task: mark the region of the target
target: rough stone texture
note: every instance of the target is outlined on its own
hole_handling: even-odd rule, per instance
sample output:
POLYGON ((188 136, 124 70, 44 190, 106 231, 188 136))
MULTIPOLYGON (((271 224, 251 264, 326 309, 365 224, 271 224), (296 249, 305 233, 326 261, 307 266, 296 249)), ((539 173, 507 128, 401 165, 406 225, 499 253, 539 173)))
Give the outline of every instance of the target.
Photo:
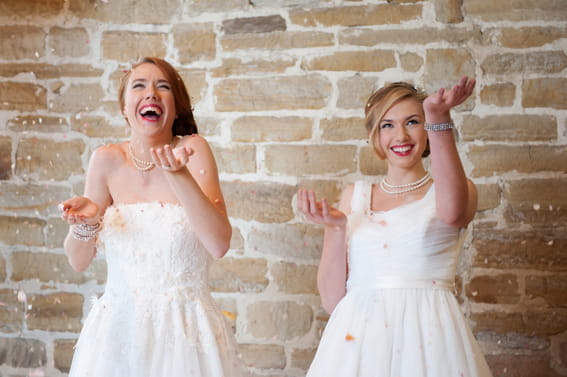
POLYGON ((526 277, 526 294, 535 299, 542 298, 549 307, 567 307, 567 297, 565 294, 567 286, 567 277, 560 275, 554 275, 552 276, 530 276, 526 277))
POLYGON ((488 355, 487 360, 489 365, 494 372, 494 377, 558 377, 565 374, 559 374, 550 367, 550 362, 549 357, 542 355, 510 355, 488 355))
POLYGON ((6 269, 6 262, 4 258, 0 257, 0 283, 4 282, 5 281, 7 276, 6 269))
POLYGON ((82 326, 81 320, 83 315, 82 306, 83 308, 83 296, 75 293, 57 293, 42 295, 34 295, 28 296, 28 309, 26 313, 26 323, 28 328, 33 330, 79 332, 82 326))
POLYGON ((567 271, 567 240, 564 235, 559 232, 518 232, 499 230, 493 230, 489 227, 485 228, 475 229, 473 246, 477 250, 473 260, 474 266, 507 270, 567 271))
POLYGON ((498 83, 486 86, 481 90, 480 94, 480 98, 483 104, 493 105, 501 107, 508 107, 513 105, 515 99, 516 89, 515 85, 512 83, 498 83))
POLYGON ((215 87, 214 94, 217 98, 216 111, 244 111, 277 110, 286 109, 290 110, 305 109, 319 109, 324 107, 327 103, 331 86, 329 82, 321 75, 311 75, 304 77, 297 77, 275 78, 268 80, 264 79, 260 80, 230 79, 222 80, 219 85, 215 87))
POLYGON ((372 147, 367 146, 361 149, 359 157, 360 161, 360 170, 363 174, 372 176, 379 175, 385 175, 387 171, 387 162, 379 158, 376 153, 372 147))
POLYGON ((364 126, 364 118, 342 118, 322 119, 320 122, 321 139, 332 141, 361 140, 367 139, 367 132, 364 126))
POLYGON ((29 1, 13 0, 3 0, 0 4, 0 14, 5 15, 9 15, 16 19, 25 19, 29 17, 52 17, 58 15, 63 9, 65 0, 53 0, 47 1, 33 0, 29 1))
POLYGON ((521 180, 508 183, 505 187, 504 192, 504 198, 508 204, 508 208, 505 214, 506 220, 510 223, 516 222, 532 224, 538 226, 558 226, 565 223, 567 219, 567 196, 561 194, 567 191, 567 180, 541 179, 536 179, 529 181, 521 180))
POLYGON ((285 57, 274 59, 257 59, 249 60, 233 58, 223 59, 222 66, 213 70, 213 75, 219 77, 228 77, 244 75, 260 75, 268 73, 284 73, 289 68, 295 66, 295 61, 285 57))
POLYGON ((302 68, 306 70, 319 71, 364 71, 379 72, 396 66, 394 51, 382 50, 374 50, 376 51, 353 52, 338 52, 328 56, 312 58, 302 63, 302 68))
POLYGON ((74 352, 74 347, 77 341, 70 339, 59 339, 54 341, 54 366, 62 372, 67 373, 70 369, 72 359, 74 352))
POLYGON ((94 3, 81 0, 69 0, 69 11, 73 16, 85 19, 91 19, 114 23, 121 23, 125 24, 132 23, 163 24, 167 23, 175 16, 181 12, 183 2, 179 0, 164 0, 159 2, 130 0, 112 1, 103 1, 94 3))
POLYGON ((308 369, 315 355, 316 349, 295 349, 291 356, 291 363, 292 367, 304 369, 308 369))
POLYGON ((301 117, 283 117, 279 118, 266 116, 256 117, 245 116, 237 119, 232 123, 231 132, 231 136, 234 141, 248 142, 291 141, 295 141, 304 140, 310 138, 312 134, 312 119, 301 117))
POLYGON ((0 183, 0 209, 21 214, 60 214, 57 208, 57 204, 67 198, 70 193, 68 189, 56 186, 33 184, 15 184, 8 182, 0 183))
POLYGON ((4 244, 9 245, 43 246, 44 242, 43 229, 45 225, 45 221, 40 219, 24 217, 4 216, 0 216, 0 238, 4 244))
POLYGON ((518 28, 514 27, 490 28, 484 31, 483 35, 483 39, 486 44, 493 44, 504 47, 521 49, 526 48, 543 46, 554 42, 566 36, 567 30, 565 27, 539 26, 527 27, 518 28))
POLYGON ((101 45, 103 55, 105 59, 115 60, 122 62, 129 62, 134 61, 143 56, 165 56, 167 35, 160 33, 132 32, 126 31, 108 31, 103 33, 101 45))
POLYGON ((521 54, 512 53, 492 55, 487 57, 481 64, 481 68, 485 74, 496 74, 511 73, 515 72, 520 73, 557 73, 562 71, 567 65, 567 55, 562 51, 545 51, 545 52, 521 54))
POLYGON ((216 35, 214 32, 212 24, 207 23, 205 24, 176 25, 173 30, 174 43, 178 48, 181 62, 185 63, 189 63, 203 59, 204 60, 211 60, 215 58, 216 52, 215 48, 216 42, 216 35))
POLYGON ((472 39, 476 40, 479 39, 481 34, 479 30, 452 26, 449 30, 443 29, 426 27, 417 29, 382 29, 378 30, 366 29, 344 29, 339 36, 339 40, 341 44, 365 46, 369 47, 378 46, 386 42, 389 44, 400 45, 428 44, 436 42, 459 43, 464 43, 472 39))
POLYGON ((474 302, 506 304, 511 304, 518 303, 520 299, 519 285, 516 276, 511 274, 501 274, 503 275, 491 276, 477 276, 472 279, 466 287, 466 295, 474 302))
POLYGON ((447 23, 458 23, 462 22, 464 18, 462 12, 462 6, 463 0, 434 0, 433 3, 435 8, 436 20, 440 22, 447 23))
POLYGON ((242 355, 242 359, 246 365, 261 369, 283 369, 286 364, 286 357, 284 347, 278 345, 260 344, 240 344, 240 351, 242 355))
POLYGON ((12 367, 31 368, 37 368, 45 365, 47 360, 46 353, 46 348, 44 343, 35 339, 17 338, 0 338, 0 365, 7 365, 12 367))
POLYGON ((11 258, 12 272, 10 278, 12 281, 19 282, 25 280, 32 280, 37 279, 42 282, 59 282, 67 284, 82 284, 95 279, 99 283, 104 283, 106 276, 106 272, 105 263, 100 261, 94 261, 88 269, 81 273, 77 273, 71 268, 65 255, 46 253, 16 252, 11 254, 11 258))
POLYGON ((225 34, 252 33, 267 33, 277 31, 282 31, 286 30, 286 24, 284 19, 279 15, 274 15, 270 16, 241 18, 227 20, 223 22, 222 27, 225 34))
POLYGON ((338 25, 345 26, 379 25, 388 24, 397 24, 416 19, 421 14, 422 8, 422 4, 402 5, 394 4, 384 4, 365 6, 352 6, 339 9, 333 8, 303 9, 299 8, 293 9, 290 13, 290 18, 291 22, 303 26, 308 26, 313 27, 317 25, 330 26, 338 25))
POLYGON ((501 201, 500 194, 501 196, 501 191, 498 185, 494 184, 477 184, 478 199, 478 203, 477 210, 482 211, 492 209, 498 207, 501 201))
POLYGON ((13 77, 19 75, 21 77, 26 75, 31 79, 54 79, 64 77, 100 77, 104 72, 103 70, 89 65, 69 63, 70 64, 57 64, 57 65, 37 63, 21 63, 13 64, 8 63, 4 64, 0 64, 0 76, 7 77, 13 77))
POLYGON ((11 139, 7 137, 0 137, 0 180, 5 180, 9 179, 12 173, 11 171, 12 167, 12 150, 11 139))
POLYGON ((424 79, 426 92, 430 93, 435 91, 442 87, 447 88, 451 87, 463 76, 475 77, 475 61, 469 50, 463 49, 432 49, 427 51, 426 60, 425 75, 424 79), (443 65, 438 63, 443 61, 443 65))
POLYGON ((49 30, 48 48, 56 55, 63 57, 81 57, 89 54, 90 50, 89 42, 90 42, 87 30, 83 28, 67 28, 55 27, 49 30))
POLYGON ((365 77, 358 75, 356 75, 351 77, 340 79, 338 83, 339 95, 336 105, 338 108, 351 109, 356 109, 361 117, 364 116, 363 108, 371 94, 377 89, 375 84, 376 82, 376 78, 365 77))
POLYGON ((527 108, 538 107, 545 107, 559 109, 567 109, 567 79, 563 78, 543 78, 539 79, 529 79, 524 81, 522 85, 522 105, 527 108))
POLYGON ((248 316, 247 328, 250 334, 260 339, 268 340, 290 341, 303 336, 310 330, 313 320, 313 313, 311 307, 305 304, 294 302, 276 302, 260 301, 247 306, 248 316))
POLYGON ((267 262, 263 259, 237 258, 226 257, 220 260, 216 260, 212 265, 209 271, 209 285, 213 291, 224 292, 261 292, 268 286, 268 280, 266 276, 267 272, 267 262))
POLYGON ((123 124, 116 126, 109 123, 105 118, 92 116, 82 116, 78 118, 74 116, 71 120, 71 129, 84 134, 89 137, 96 138, 123 138, 125 135, 127 130, 127 126, 123 124))
POLYGON ((0 26, 0 59, 13 60, 29 59, 36 60, 44 56, 45 56, 45 32, 40 28, 32 26, 0 26))
POLYGON ((51 132, 65 132, 69 130, 68 121, 62 117, 54 117, 48 116, 46 117, 34 115, 27 115, 25 116, 18 116, 12 119, 9 119, 7 123, 8 129, 17 132, 33 131, 50 133, 51 132))
POLYGON ((312 225, 294 224, 273 227, 268 229, 264 228, 253 228, 249 235, 248 244, 251 249, 262 253, 286 258, 315 259, 319 258, 322 245, 322 229, 312 225))
POLYGON ((566 11, 562 0, 553 0, 539 1, 531 0, 518 2, 514 0, 504 0, 496 2, 487 2, 483 0, 465 0, 463 3, 463 10, 464 14, 472 19, 478 19, 487 22, 491 22, 495 21, 500 22, 505 21, 514 22, 521 21, 536 20, 540 22, 545 21, 564 20, 566 11), (534 11, 537 5, 537 12, 534 11))
POLYGON ((98 109, 104 95, 103 91, 99 84, 78 84, 74 85, 71 85, 61 90, 50 105, 54 111, 63 112, 70 112, 79 113, 85 111, 92 111, 98 109))
POLYGON ((271 269, 271 274, 273 277, 279 290, 285 293, 296 294, 318 294, 316 279, 317 271, 317 266, 299 265, 295 263, 283 262, 277 262, 271 269))
POLYGON ((0 110, 10 110, 29 111, 35 109, 47 109, 46 96, 46 89, 41 86, 29 83, 4 82, 0 82, 0 110))
POLYGON ((215 158, 218 166, 219 172, 224 173, 232 173, 237 174, 254 173, 256 170, 256 147, 249 145, 240 145, 236 144, 226 148, 216 146, 213 146, 215 158))
POLYGON ((333 34, 314 31, 288 31, 284 32, 274 32, 267 34, 240 34, 226 35, 221 38, 221 45, 224 50, 229 51, 248 49, 279 50, 294 49, 305 49, 321 47, 329 47, 333 45, 333 34))
MULTIPOLYGON (((0 289, 0 301, 4 304, 0 306, 0 331, 3 333, 8 333, 21 332, 24 328, 24 324, 25 304, 23 300, 18 299, 18 290, 12 289, 0 289)), ((2 354, 1 347, 0 349, 0 354, 2 354)))
POLYGON ((537 146, 518 147, 514 146, 496 145, 488 145, 483 147, 471 146, 468 155, 475 167, 472 172, 473 177, 496 175, 512 171, 524 173, 534 173, 540 171, 565 171, 565 165, 562 163, 567 160, 567 148, 563 147, 537 146))
POLYGON ((293 216, 293 212, 291 206, 291 199, 296 190, 293 186, 289 186, 265 182, 264 183, 258 182, 254 183, 233 181, 234 182, 226 182, 223 186, 223 192, 227 206, 231 217, 246 220, 255 220, 260 222, 277 223, 289 221, 293 216), (251 208, 255 208, 254 212, 248 210, 251 208))
POLYGON ((424 63, 424 59, 420 56, 414 53, 408 52, 409 53, 400 54, 400 64, 402 69, 409 72, 416 72, 421 69, 424 63))
POLYGON ((356 149, 351 146, 340 147, 336 146, 312 146, 308 148, 300 146, 274 145, 266 151, 265 163, 267 171, 271 174, 288 175, 315 175, 329 173, 342 174, 353 172, 355 168, 355 157, 356 149))
POLYGON ((19 144, 16 155, 16 174, 22 176, 37 176, 39 180, 54 178, 52 179, 62 180, 67 178, 72 174, 79 174, 83 173, 83 168, 81 160, 81 155, 83 154, 84 144, 80 140, 64 142, 53 142, 52 140, 31 138, 33 139, 22 139, 19 144))

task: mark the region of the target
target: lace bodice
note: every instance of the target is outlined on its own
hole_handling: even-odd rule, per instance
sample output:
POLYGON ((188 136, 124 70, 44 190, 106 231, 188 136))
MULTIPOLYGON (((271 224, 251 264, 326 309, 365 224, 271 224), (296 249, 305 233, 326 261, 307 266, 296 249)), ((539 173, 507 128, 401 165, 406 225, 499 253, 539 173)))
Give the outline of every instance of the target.
POLYGON ((159 293, 181 288, 185 290, 200 291, 207 288, 207 273, 211 257, 191 229, 183 208, 179 205, 151 202, 147 203, 121 204, 107 208, 103 221, 103 229, 99 236, 98 252, 105 253, 108 269, 106 292, 144 292, 144 294, 159 293))

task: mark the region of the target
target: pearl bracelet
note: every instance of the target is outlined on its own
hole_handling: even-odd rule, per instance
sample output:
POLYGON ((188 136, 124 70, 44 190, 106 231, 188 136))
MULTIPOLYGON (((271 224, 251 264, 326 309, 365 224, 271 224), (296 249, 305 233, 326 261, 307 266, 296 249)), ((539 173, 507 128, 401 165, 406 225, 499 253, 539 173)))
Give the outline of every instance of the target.
POLYGON ((450 121, 445 123, 433 124, 426 123, 424 129, 427 131, 434 131, 434 132, 450 130, 454 128, 455 128, 454 122, 452 120, 450 121))
POLYGON ((71 231, 71 236, 76 239, 80 241, 87 242, 97 238, 97 236, 101 229, 101 224, 102 223, 98 222, 94 225, 86 224, 81 224, 71 225, 70 229, 71 231))

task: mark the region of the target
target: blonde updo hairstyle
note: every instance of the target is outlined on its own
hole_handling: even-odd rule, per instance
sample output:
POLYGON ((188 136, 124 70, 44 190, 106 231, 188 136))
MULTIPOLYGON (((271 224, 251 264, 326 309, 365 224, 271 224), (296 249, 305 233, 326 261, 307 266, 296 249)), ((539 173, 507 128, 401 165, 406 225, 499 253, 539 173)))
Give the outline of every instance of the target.
MULTIPOLYGON (((411 84, 404 82, 394 82, 383 87, 372 94, 367 101, 365 108, 365 126, 369 136, 369 141, 378 157, 383 160, 387 158, 378 141, 381 120, 389 109, 398 102, 405 99, 413 99, 422 104, 427 97, 425 92, 416 88, 411 84)), ((429 142, 421 157, 426 157, 430 154, 429 142)))

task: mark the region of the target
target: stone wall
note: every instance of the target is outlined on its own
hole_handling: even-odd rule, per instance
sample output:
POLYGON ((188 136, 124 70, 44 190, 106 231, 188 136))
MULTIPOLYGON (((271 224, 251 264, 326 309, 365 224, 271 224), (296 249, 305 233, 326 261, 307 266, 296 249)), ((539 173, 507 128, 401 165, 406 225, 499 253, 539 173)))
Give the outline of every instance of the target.
POLYGON ((125 127, 116 102, 117 80, 132 60, 145 55, 163 56, 180 70, 193 97, 200 131, 213 145, 235 234, 230 253, 212 267, 210 284, 236 334, 244 358, 255 376, 304 376, 328 317, 319 306, 315 280, 323 230, 304 222, 293 204, 297 187, 313 188, 335 202, 343 185, 358 179, 378 180, 385 170, 366 143, 362 122, 364 102, 373 89, 389 81, 409 80, 429 90, 454 83, 463 74, 479 80, 474 96, 453 114, 460 133, 459 148, 466 170, 479 187, 480 206, 459 265, 458 297, 496 376, 520 377, 567 376, 567 63, 567 8, 564 0, 387 0, 1 0, 0 5, 0 376, 66 376, 73 346, 90 305, 90 297, 104 290, 105 263, 101 257, 84 273, 74 273, 68 265, 61 246, 68 227, 58 219, 57 202, 81 192, 89 156, 96 146, 125 139, 125 127))

